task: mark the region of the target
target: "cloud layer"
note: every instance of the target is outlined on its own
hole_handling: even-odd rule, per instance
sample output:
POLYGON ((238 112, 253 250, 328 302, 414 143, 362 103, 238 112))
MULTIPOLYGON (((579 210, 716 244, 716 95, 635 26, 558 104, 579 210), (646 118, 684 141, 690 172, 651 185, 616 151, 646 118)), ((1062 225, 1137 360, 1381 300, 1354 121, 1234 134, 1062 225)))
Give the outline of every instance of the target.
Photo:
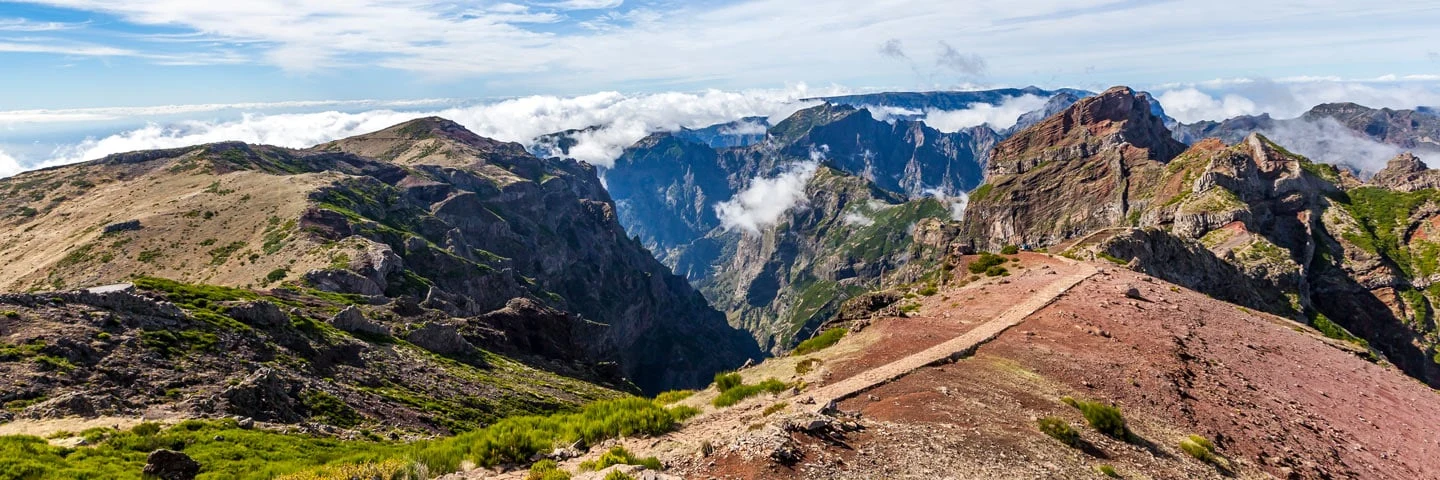
POLYGON ((942 132, 953 133, 964 129, 986 124, 996 130, 1002 130, 1013 126, 1021 115, 1043 107, 1049 99, 1029 94, 1016 97, 1010 97, 998 105, 979 103, 970 105, 968 109, 947 111, 939 110, 929 110, 922 119, 926 124, 942 132))
POLYGON ((1276 118, 1294 118, 1318 104, 1340 102, 1351 102, 1375 108, 1413 109, 1418 106, 1440 106, 1440 76, 1421 76, 1387 76, 1378 78, 1349 80, 1336 78, 1240 79, 1218 80, 1193 84, 1161 86, 1156 97, 1169 115, 1184 123, 1192 123, 1204 120, 1218 121, 1240 115, 1255 115, 1267 113, 1276 118))
MULTIPOLYGON (((58 148, 50 158, 28 162, 31 168, 78 162, 127 151, 184 146, 223 141, 237 141, 301 148, 348 136, 371 132, 414 118, 435 115, 454 120, 483 136, 530 145, 535 137, 553 132, 597 126, 601 128, 576 134, 577 145, 569 152, 574 158, 609 167, 625 148, 652 132, 707 126, 753 116, 769 117, 775 122, 810 104, 799 99, 843 93, 841 89, 812 89, 802 84, 782 89, 737 91, 710 90, 698 93, 667 93, 636 95, 607 92, 571 97, 533 96, 492 103, 432 110, 402 111, 383 109, 349 113, 333 111, 283 114, 245 114, 234 120, 158 123, 98 138, 91 138, 58 148)), ((20 119, 27 124, 72 120, 75 115, 111 115, 115 109, 87 109, 80 110, 0 112, 0 118, 20 119)), ((222 106, 174 106, 143 109, 166 112, 215 110, 222 106)))
POLYGON ((754 178, 746 188, 728 201, 717 204, 714 208, 724 229, 736 229, 756 235, 763 229, 775 224, 786 211, 806 204, 805 187, 818 170, 819 162, 809 161, 792 165, 778 175, 770 178, 760 177, 754 178))

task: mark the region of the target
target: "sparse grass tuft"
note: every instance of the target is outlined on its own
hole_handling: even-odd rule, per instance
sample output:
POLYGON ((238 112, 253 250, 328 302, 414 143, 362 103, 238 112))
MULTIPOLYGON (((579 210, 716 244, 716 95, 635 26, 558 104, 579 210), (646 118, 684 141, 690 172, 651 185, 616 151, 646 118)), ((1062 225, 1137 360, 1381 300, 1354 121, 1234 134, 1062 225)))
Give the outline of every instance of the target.
POLYGON ((1079 434, 1068 422, 1061 418, 1053 416, 1047 416, 1037 420, 1037 424, 1040 431, 1057 440, 1069 446, 1073 447, 1078 446, 1080 441, 1079 434))
POLYGON ((1216 454, 1215 447, 1212 442, 1204 437, 1192 434, 1179 442, 1179 448, 1188 455, 1194 458, 1223 468, 1227 466, 1227 462, 1216 454))
POLYGON ((796 363, 795 370, 796 374, 802 375, 807 374, 823 363, 823 361, 817 358, 809 358, 796 363))
POLYGON ((978 258, 966 266, 971 274, 981 274, 994 267, 1004 264, 1006 260, 1005 258, 988 252, 981 252, 978 258))
POLYGON ((768 416, 783 410, 788 407, 788 402, 778 402, 767 407, 762 411, 762 416, 768 416))
POLYGON ((1099 466, 1098 465, 1097 470, 1104 475, 1111 478, 1121 478, 1121 477, 1114 467, 1108 464, 1103 464, 1099 466))
POLYGON ((1117 407, 1098 402, 1080 401, 1068 396, 1061 398, 1063 402, 1079 410, 1091 427, 1111 437, 1124 440, 1128 438, 1128 430, 1123 416, 1117 407))
POLYGON ((720 407, 728 407, 740 402, 747 398, 755 396, 763 393, 769 393, 773 394, 782 392, 788 388, 788 385, 778 380, 771 378, 754 385, 742 384, 725 390, 711 402, 713 406, 720 407))
POLYGON ((1015 255, 1019 253, 1019 248, 1015 245, 1005 245, 1001 250, 1001 254, 1008 255, 1015 255))
POLYGON ((539 461, 532 465, 524 480, 569 480, 572 476, 567 472, 560 469, 556 461, 549 459, 539 461))
POLYGON ((638 465, 653 470, 660 470, 664 468, 656 457, 646 457, 642 458, 634 456, 623 447, 617 445, 596 459, 582 462, 579 467, 581 471, 599 471, 614 465, 638 465))
POLYGON ((793 355, 806 355, 823 349, 832 346, 848 333, 848 329, 844 328, 832 328, 816 336, 802 342, 790 353, 793 355))
POLYGON ((691 396, 696 392, 693 390, 673 390, 660 393, 655 397, 655 401, 663 405, 672 404, 683 400, 691 396))
POLYGON ((743 379, 738 373, 730 372, 723 372, 715 374, 713 383, 718 391, 723 392, 739 386, 743 383, 743 379))

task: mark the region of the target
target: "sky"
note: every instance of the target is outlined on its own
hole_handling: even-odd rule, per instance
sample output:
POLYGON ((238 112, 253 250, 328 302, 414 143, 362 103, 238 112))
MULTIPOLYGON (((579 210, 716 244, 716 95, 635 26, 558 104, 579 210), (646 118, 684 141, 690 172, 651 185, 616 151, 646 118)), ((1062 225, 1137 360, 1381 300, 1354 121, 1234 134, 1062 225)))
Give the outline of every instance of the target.
MULTIPOLYGON (((1344 1, 1023 0, 1004 2, 909 0, 563 0, 517 1, 413 0, 42 0, 0 4, 0 173, 92 157, 119 148, 164 146, 184 139, 266 141, 297 147, 414 114, 448 112, 477 132, 519 141, 539 130, 585 127, 597 120, 627 124, 610 132, 618 142, 642 131, 730 120, 736 115, 781 115, 808 95, 886 90, 966 89, 1033 85, 1097 90, 1121 83, 1154 92, 1172 115, 1185 122, 1264 112, 1290 117, 1321 101, 1350 101, 1399 109, 1440 103, 1440 4, 1432 0, 1344 1)), ((934 123, 952 126, 1016 109, 1017 103, 989 110, 933 116, 934 123)), ((616 148, 606 144, 593 153, 599 163, 616 148)))

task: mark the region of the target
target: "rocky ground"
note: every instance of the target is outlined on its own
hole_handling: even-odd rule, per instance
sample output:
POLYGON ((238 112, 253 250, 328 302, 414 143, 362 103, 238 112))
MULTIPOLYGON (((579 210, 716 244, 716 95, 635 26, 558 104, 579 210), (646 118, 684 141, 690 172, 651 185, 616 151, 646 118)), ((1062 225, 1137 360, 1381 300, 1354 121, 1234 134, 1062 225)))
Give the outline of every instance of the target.
MULTIPOLYGON (((941 288, 935 295, 910 298, 920 309, 902 317, 879 318, 834 346, 806 356, 779 357, 740 371, 749 384, 772 377, 803 385, 776 396, 763 395, 722 410, 708 406, 714 389, 698 393, 683 402, 707 410, 679 431, 659 438, 621 440, 634 453, 659 456, 669 467, 666 473, 692 478, 1101 478, 1100 466, 1110 466, 1123 478, 1435 478, 1439 473, 1440 395, 1382 362, 1371 362, 1365 349, 1326 338, 1302 324, 1240 308, 1170 284, 1112 266, 1094 265, 1100 271, 959 361, 923 368, 843 401, 825 415, 809 414, 808 393, 891 363, 969 331, 1036 290, 1086 266, 1043 254, 1022 254, 1010 265, 1011 275, 941 288), (1134 437, 1127 440, 1113 439, 1088 427, 1080 412, 1060 401, 1066 396, 1118 405, 1134 437), (1081 433, 1079 447, 1064 445, 1037 430, 1036 418, 1059 416, 1081 433), (1178 445, 1192 433, 1213 441, 1220 459, 1210 464, 1187 455, 1178 445), (815 370, 798 375, 796 365, 811 358, 820 360, 815 370)), ((465 478, 520 478, 524 475, 471 472, 465 478)), ((604 450, 598 448, 569 462, 571 466, 604 450)))

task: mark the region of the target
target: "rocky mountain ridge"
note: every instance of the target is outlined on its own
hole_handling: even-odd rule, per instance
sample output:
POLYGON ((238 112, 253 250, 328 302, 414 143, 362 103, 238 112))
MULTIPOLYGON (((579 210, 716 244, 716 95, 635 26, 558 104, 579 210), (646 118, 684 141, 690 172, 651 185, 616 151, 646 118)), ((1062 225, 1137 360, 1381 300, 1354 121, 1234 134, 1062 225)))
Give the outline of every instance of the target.
POLYGON ((1308 322, 1336 337, 1367 342, 1408 373, 1433 384, 1438 381, 1433 321, 1436 244, 1430 239, 1440 206, 1429 183, 1433 175, 1412 156, 1397 157, 1375 183, 1366 184, 1330 165, 1314 163, 1255 133, 1230 146, 1218 139, 1200 141, 1185 150, 1144 106, 1145 100, 1128 89, 1118 88, 1079 102, 1065 112, 1021 132, 997 146, 987 184, 972 194, 964 240, 980 248, 1020 245, 1113 260, 1137 270, 1244 305, 1308 322))
POLYGON ((135 275, 160 275, 195 283, 257 287, 290 284, 433 309, 454 318, 473 318, 500 311, 519 298, 565 313, 555 321, 518 322, 537 344, 571 337, 586 362, 616 362, 625 377, 646 390, 701 383, 715 370, 736 366, 759 353, 746 334, 734 330, 681 278, 673 275, 621 229, 609 198, 592 167, 572 160, 536 158, 517 144, 484 139, 445 119, 426 118, 302 151, 234 143, 117 155, 99 161, 22 174, 0 184, 13 193, 0 200, 0 208, 15 213, 0 221, 9 248, 2 251, 13 289, 51 288, 123 281, 135 275))

